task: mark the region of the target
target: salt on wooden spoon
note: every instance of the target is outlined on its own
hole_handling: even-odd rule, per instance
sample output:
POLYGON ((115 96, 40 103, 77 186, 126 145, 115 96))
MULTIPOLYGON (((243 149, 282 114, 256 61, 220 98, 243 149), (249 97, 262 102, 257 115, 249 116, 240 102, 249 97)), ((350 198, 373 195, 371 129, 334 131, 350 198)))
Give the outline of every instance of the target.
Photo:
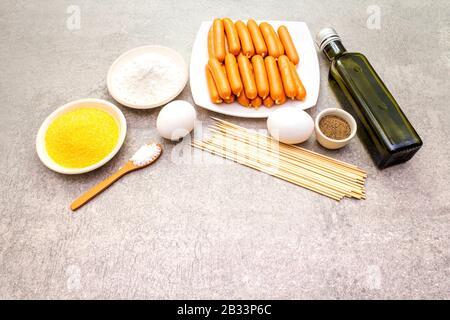
POLYGON ((95 186, 75 200, 70 206, 71 210, 75 211, 88 202, 115 182, 128 173, 148 166, 157 160, 160 156, 162 152, 162 146, 159 144, 154 143, 142 146, 125 165, 112 175, 95 186))

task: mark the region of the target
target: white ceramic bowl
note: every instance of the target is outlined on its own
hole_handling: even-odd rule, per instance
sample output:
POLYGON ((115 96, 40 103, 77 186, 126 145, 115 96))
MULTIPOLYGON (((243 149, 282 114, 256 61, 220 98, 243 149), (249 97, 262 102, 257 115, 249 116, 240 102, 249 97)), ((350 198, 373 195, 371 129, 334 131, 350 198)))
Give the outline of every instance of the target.
POLYGON ((135 48, 124 53, 115 60, 108 71, 107 80, 107 87, 110 94, 117 102, 128 107, 138 109, 145 109, 156 108, 169 102, 176 98, 182 91, 186 85, 188 80, 188 68, 186 63, 182 56, 179 53, 172 49, 164 46, 149 45, 135 48), (150 104, 144 105, 130 103, 126 98, 113 84, 113 78, 119 71, 120 66, 145 53, 156 53, 166 57, 167 58, 172 61, 179 71, 180 77, 179 82, 170 97, 160 100, 156 100, 150 104))
POLYGON ((355 135, 357 131, 357 125, 355 120, 352 115, 345 111, 341 109, 335 108, 328 108, 319 113, 315 120, 315 128, 316 138, 319 143, 324 147, 328 149, 338 149, 343 147, 348 144, 355 135), (341 118, 347 122, 350 126, 351 132, 350 136, 345 139, 339 140, 332 139, 323 134, 320 129, 319 125, 320 121, 323 117, 328 115, 332 115, 337 116, 341 118))
POLYGON ((64 174, 79 174, 88 172, 97 169, 112 159, 122 146, 125 139, 127 129, 126 120, 120 109, 113 104, 107 101, 99 99, 82 99, 68 103, 58 108, 47 117, 42 124, 38 132, 36 140, 36 149, 39 157, 45 166, 54 171, 64 174), (70 111, 80 108, 79 107, 100 109, 109 113, 117 122, 119 126, 119 138, 116 146, 104 159, 90 166, 82 168, 67 168, 58 164, 51 159, 47 152, 45 144, 45 135, 50 124, 59 116, 70 111))

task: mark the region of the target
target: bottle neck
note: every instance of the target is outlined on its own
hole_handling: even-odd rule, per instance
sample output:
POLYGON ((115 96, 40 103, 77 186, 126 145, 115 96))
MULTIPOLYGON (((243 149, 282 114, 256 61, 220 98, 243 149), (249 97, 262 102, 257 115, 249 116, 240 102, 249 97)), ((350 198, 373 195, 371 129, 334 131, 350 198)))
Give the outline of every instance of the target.
POLYGON ((336 40, 327 44, 322 50, 325 55, 330 62, 331 62, 335 59, 343 54, 347 51, 340 40, 336 40))

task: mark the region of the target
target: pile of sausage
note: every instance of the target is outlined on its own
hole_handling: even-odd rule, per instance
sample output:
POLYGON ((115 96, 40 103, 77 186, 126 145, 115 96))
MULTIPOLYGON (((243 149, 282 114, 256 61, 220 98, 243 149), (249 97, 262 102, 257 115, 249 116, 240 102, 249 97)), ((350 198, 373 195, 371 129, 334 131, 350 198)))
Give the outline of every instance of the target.
POLYGON ((214 20, 208 34, 208 46, 209 60, 206 66, 206 75, 210 96, 213 103, 219 104, 223 102, 232 104, 236 99, 242 106, 258 108, 262 105, 269 107, 282 104, 289 98, 303 100, 307 94, 295 67, 299 62, 299 56, 288 30, 285 26, 280 26, 277 33, 271 25, 265 22, 259 25, 252 19, 248 20, 247 25, 240 20, 234 23, 228 18, 214 20))

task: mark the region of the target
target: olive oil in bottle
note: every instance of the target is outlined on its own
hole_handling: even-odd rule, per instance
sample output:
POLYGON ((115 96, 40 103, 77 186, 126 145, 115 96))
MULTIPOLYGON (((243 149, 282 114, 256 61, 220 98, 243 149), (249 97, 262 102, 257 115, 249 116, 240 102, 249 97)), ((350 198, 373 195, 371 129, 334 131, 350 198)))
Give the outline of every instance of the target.
POLYGON ((422 145, 422 141, 381 79, 371 65, 366 57, 360 53, 353 53, 347 52, 335 30, 331 28, 324 28, 317 34, 317 44, 331 64, 330 73, 330 80, 338 90, 337 95, 341 97, 345 107, 350 106, 349 111, 357 118, 358 128, 358 134, 363 141, 377 166, 381 169, 396 164, 404 162, 412 158, 422 145))

